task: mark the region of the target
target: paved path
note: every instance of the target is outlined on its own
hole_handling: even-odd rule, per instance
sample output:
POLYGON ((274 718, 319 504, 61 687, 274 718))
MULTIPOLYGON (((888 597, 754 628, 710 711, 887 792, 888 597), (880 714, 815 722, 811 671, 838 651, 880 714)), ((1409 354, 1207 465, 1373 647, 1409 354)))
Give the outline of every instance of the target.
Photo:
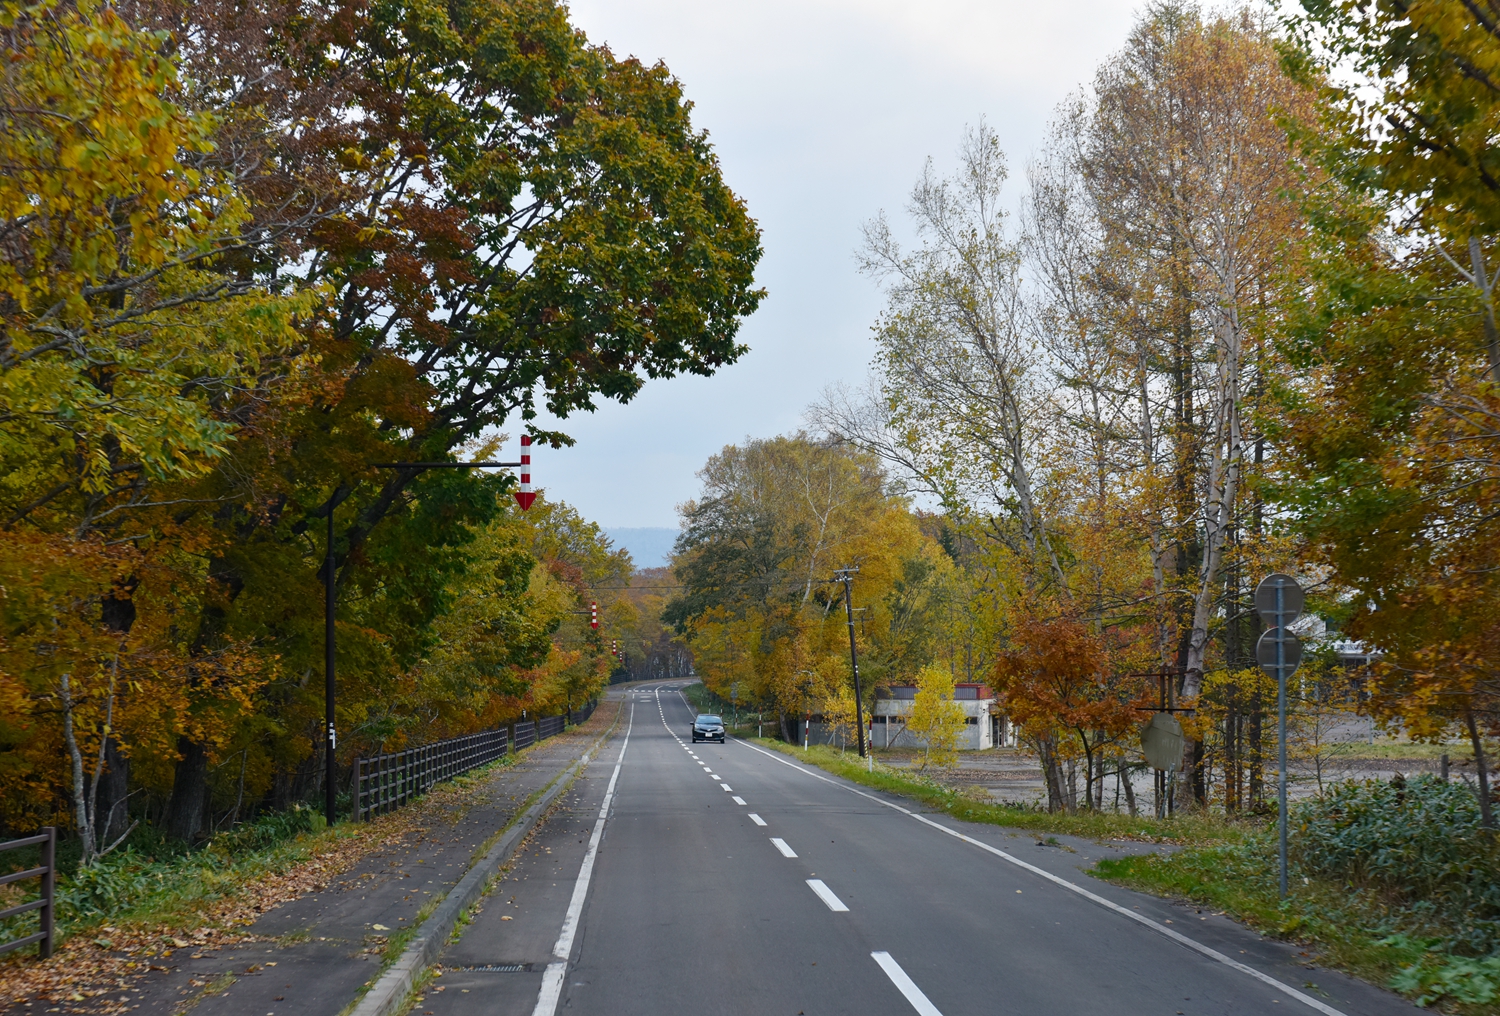
POLYGON ((1296 991, 1336 1014, 1371 1016, 1412 1012, 1414 1007, 1393 995, 1329 970, 1311 968, 1293 946, 1264 940, 1228 919, 1093 880, 1080 873, 1104 853, 1148 847, 1058 838, 1071 851, 1036 844, 1035 837, 922 813, 909 801, 873 794, 741 741, 722 746, 687 744, 691 712, 675 690, 632 693, 629 716, 528 852, 442 959, 443 969, 410 1011, 417 1016, 550 1016, 562 1012, 616 1016, 701 1012, 784 1016, 1013 1013, 1033 1016, 1315 1013, 1296 991), (1092 900, 1047 878, 1050 873, 1094 893, 1092 900))
POLYGON ((152 974, 141 983, 140 1013, 170 1016, 191 1007, 194 1016, 336 1016, 380 970, 388 938, 413 924, 424 906, 440 898, 467 870, 489 840, 509 823, 528 799, 549 784, 591 744, 613 719, 621 692, 614 689, 587 724, 524 750, 512 764, 494 769, 480 785, 456 796, 400 841, 367 854, 361 862, 319 891, 266 912, 247 932, 276 941, 243 944, 220 949, 176 950, 165 975, 152 974))

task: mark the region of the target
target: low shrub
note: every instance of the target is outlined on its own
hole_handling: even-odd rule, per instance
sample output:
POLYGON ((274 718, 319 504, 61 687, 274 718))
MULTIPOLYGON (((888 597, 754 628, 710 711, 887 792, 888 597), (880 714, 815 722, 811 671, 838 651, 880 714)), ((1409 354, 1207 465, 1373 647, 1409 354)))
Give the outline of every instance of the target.
MULTIPOLYGON (((149 911, 156 904, 184 897, 210 898, 226 891, 222 885, 233 870, 259 871, 279 849, 320 824, 322 818, 308 808, 298 806, 288 811, 266 816, 216 835, 198 850, 160 836, 148 826, 132 836, 131 843, 88 866, 60 867, 56 890, 56 924, 64 936, 79 929, 149 911)), ((36 911, 0 923, 0 944, 31 934, 38 928, 36 911)), ((4 902, 11 904, 36 899, 35 882, 31 882, 25 895, 4 902)))
POLYGON ((1500 949, 1500 840, 1481 827, 1478 803, 1472 787, 1426 775, 1407 780, 1349 782, 1334 786, 1321 797, 1297 805, 1293 811, 1292 860, 1302 872, 1377 891, 1404 914, 1404 924, 1413 929, 1427 929, 1445 938, 1445 949, 1461 955, 1486 956, 1500 949))

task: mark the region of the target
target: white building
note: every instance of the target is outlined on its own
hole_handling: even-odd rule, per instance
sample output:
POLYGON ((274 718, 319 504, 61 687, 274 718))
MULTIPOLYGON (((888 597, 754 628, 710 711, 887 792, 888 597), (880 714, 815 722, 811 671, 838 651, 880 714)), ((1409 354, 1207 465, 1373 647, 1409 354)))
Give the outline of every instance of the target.
MULTIPOLYGON (((981 750, 1008 743, 1009 725, 1003 718, 994 714, 995 697, 990 688, 983 684, 956 684, 953 698, 965 713, 966 731, 958 746, 960 750, 981 750)), ((917 690, 916 686, 894 686, 878 692, 872 719, 871 742, 875 747, 920 747, 924 742, 907 728, 917 690)))

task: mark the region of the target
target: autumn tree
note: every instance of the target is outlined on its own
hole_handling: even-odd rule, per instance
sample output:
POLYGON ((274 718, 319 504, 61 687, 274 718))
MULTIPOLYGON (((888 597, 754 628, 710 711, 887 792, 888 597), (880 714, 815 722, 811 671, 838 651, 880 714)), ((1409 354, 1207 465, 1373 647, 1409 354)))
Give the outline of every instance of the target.
POLYGON ((1081 619, 1058 612, 1055 605, 1042 604, 1037 612, 1017 622, 1007 651, 1002 654, 996 668, 996 684, 1012 719, 1019 723, 1042 759, 1050 810, 1078 808, 1073 762, 1081 758, 1084 763, 1084 807, 1101 808, 1106 752, 1136 730, 1149 686, 1131 667, 1138 661, 1116 632, 1105 632, 1081 619))
POLYGON ((921 741, 922 749, 922 768, 932 765, 948 769, 957 762, 957 748, 965 733, 966 719, 962 708, 954 699, 954 677, 947 667, 931 663, 918 672, 916 680, 917 689, 906 728, 921 741))
MULTIPOLYGON (((286 804, 316 785, 318 691, 307 679, 323 652, 317 619, 326 519, 334 512, 339 603, 341 729, 343 751, 460 721, 430 696, 511 688, 513 702, 562 703, 597 687, 601 658, 594 643, 575 645, 559 605, 584 595, 563 546, 516 544, 504 507, 509 479, 373 466, 473 452, 488 427, 531 418, 542 403, 559 416, 633 395, 648 378, 712 370, 742 355, 736 328, 757 303, 758 229, 729 189, 671 74, 590 45, 555 4, 522 0, 432 8, 393 3, 292 12, 277 3, 183 5, 141 1, 112 9, 16 7, 7 10, 6 180, 4 346, 0 353, 4 514, 13 530, 115 548, 75 604, 78 624, 131 638, 122 654, 91 649, 88 693, 72 669, 67 690, 88 727, 79 754, 90 759, 109 710, 101 661, 120 661, 123 688, 151 673, 169 684, 140 708, 117 709, 103 769, 151 787, 156 821, 183 839, 202 829, 212 766, 237 753, 267 805, 286 804), (484 607, 464 599, 470 568, 500 601, 484 607), (74 218, 31 205, 39 194, 74 218), (51 104, 69 117, 35 116, 51 104)), ((50 605, 7 628, 6 693, 20 696, 28 767, 40 763, 49 733, 34 707, 63 691, 35 657, 50 605)), ((18 570, 76 558, 72 548, 28 541, 18 570)))
POLYGON ((662 615, 685 637, 710 688, 727 699, 736 683, 752 698, 772 706, 780 713, 784 737, 791 738, 786 716, 826 701, 838 708, 853 692, 841 590, 830 582, 834 568, 852 565, 860 568, 853 590, 863 618, 858 633, 863 691, 866 696, 924 665, 931 648, 913 633, 925 627, 926 589, 944 565, 899 499, 888 495, 878 461, 846 444, 814 441, 800 435, 731 446, 712 458, 702 472, 703 494, 683 507, 684 527, 674 558, 674 571, 684 588, 662 615))

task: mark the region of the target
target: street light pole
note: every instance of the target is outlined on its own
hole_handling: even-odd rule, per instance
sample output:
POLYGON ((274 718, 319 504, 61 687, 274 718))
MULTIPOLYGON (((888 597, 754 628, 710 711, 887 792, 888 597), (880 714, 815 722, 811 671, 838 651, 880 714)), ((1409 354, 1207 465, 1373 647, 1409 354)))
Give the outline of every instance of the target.
MULTIPOLYGON (((334 490, 327 504, 327 534, 324 565, 325 595, 325 816, 329 828, 335 824, 336 814, 336 579, 334 509, 353 492, 351 488, 342 485, 334 490)), ((523 512, 530 507, 535 497, 530 488, 530 435, 522 435, 522 462, 481 461, 477 462, 415 462, 371 463, 373 467, 419 471, 435 468, 467 469, 505 467, 523 467, 522 489, 514 495, 523 512)))
POLYGON ((851 576, 860 570, 856 566, 837 570, 835 574, 835 580, 843 582, 849 638, 856 707, 856 715, 859 757, 866 757, 865 731, 863 722, 861 686, 858 669, 855 631, 852 607, 851 576))
POLYGON ((341 487, 334 491, 327 504, 327 531, 324 574, 325 582, 325 815, 328 827, 334 826, 336 815, 336 744, 335 689, 336 646, 335 631, 336 607, 335 530, 335 508, 351 493, 347 488, 341 487))

